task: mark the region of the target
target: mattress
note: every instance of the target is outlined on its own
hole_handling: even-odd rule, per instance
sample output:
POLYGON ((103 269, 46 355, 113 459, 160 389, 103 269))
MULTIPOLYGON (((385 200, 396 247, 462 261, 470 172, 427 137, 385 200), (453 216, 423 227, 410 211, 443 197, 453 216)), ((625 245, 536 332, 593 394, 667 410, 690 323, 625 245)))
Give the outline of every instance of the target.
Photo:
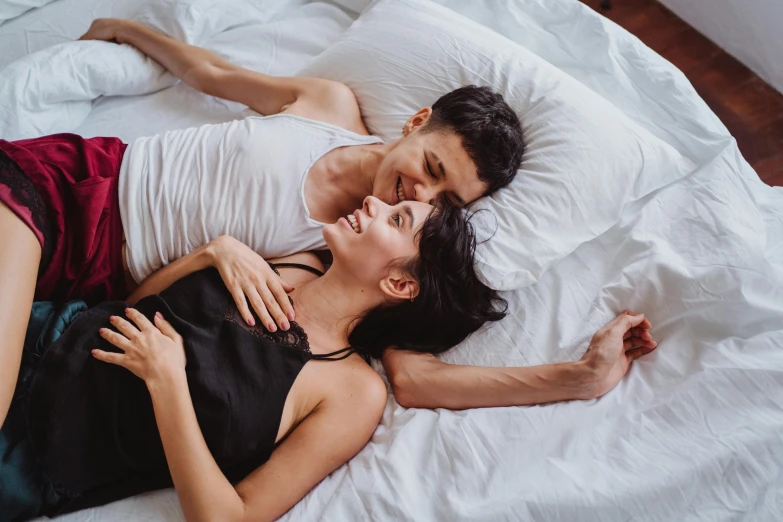
MULTIPOLYGON (((489 365, 528 365, 578 359, 593 333, 620 309, 642 310, 653 323, 658 350, 636 362, 619 386, 600 399, 538 406, 461 411, 405 409, 390 394, 383 418, 371 441, 356 457, 326 478, 282 519, 287 520, 543 520, 783 520, 783 190, 765 186, 737 150, 736 143, 680 72, 622 29, 573 0, 439 0, 443 4, 516 41, 585 84, 698 165, 692 174, 628 206, 617 224, 553 266, 536 284, 505 294, 511 314, 499 324, 483 329, 442 357, 448 362, 489 365)), ((240 64, 272 74, 294 74, 338 38, 369 2, 361 0, 259 2, 259 24, 229 28, 201 43, 240 64)), ((86 136, 115 135, 127 140, 167 130, 242 117, 244 107, 208 97, 180 84, 145 96, 99 98, 77 132, 86 136)), ((0 25, 0 70, 16 59, 81 35, 95 16, 132 16, 144 7, 130 0, 59 0, 0 25)), ((67 521, 183 520, 176 495, 169 489, 63 517, 67 521)), ((176 8, 189 2, 158 2, 176 8)))

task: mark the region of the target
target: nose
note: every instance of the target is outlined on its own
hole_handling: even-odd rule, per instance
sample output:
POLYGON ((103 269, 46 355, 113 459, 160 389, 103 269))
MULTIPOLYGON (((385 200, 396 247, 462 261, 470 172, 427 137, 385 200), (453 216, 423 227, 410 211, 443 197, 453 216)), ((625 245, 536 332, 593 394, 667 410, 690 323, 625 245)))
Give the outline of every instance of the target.
POLYGON ((414 186, 414 199, 420 202, 432 204, 435 200, 438 193, 438 191, 436 187, 432 185, 425 185, 417 182, 414 186))
POLYGON ((362 210, 371 217, 375 217, 379 208, 389 206, 381 200, 373 196, 367 196, 363 201, 362 210))

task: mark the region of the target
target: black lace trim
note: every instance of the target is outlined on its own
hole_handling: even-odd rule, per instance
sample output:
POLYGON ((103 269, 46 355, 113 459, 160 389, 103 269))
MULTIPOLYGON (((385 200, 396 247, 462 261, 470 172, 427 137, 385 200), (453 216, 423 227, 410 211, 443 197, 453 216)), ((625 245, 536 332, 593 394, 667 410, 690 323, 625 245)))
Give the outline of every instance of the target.
POLYGON ((8 155, 0 150, 0 184, 8 186, 12 194, 19 202, 30 210, 34 224, 44 237, 42 259, 39 269, 39 274, 44 272, 51 258, 55 244, 49 218, 47 206, 31 179, 8 155))
POLYGON ((224 319, 240 326, 255 336, 275 343, 284 345, 307 353, 311 353, 307 335, 303 329, 295 322, 290 322, 290 328, 288 331, 278 330, 274 332, 270 332, 262 325, 257 324, 253 326, 249 326, 234 307, 230 307, 224 314, 224 319))

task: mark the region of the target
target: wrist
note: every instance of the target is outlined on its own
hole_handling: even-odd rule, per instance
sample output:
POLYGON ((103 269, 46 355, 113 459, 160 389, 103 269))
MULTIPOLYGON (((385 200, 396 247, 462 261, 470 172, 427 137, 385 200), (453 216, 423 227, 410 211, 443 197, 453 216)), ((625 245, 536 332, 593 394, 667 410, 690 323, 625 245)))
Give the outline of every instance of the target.
POLYGON ((201 260, 205 267, 216 267, 222 241, 222 237, 213 240, 196 250, 197 259, 201 260))
POLYGON ((130 43, 132 29, 134 22, 129 20, 117 19, 113 21, 115 38, 118 43, 130 43))
POLYGON ((595 367, 583 360, 566 363, 570 365, 569 370, 571 377, 570 381, 576 390, 576 394, 580 400, 594 399, 600 396, 601 382, 601 377, 595 367))
POLYGON ((168 395, 173 391, 180 389, 187 389, 187 376, 184 368, 168 368, 159 371, 145 379, 145 383, 151 396, 164 394, 168 395))

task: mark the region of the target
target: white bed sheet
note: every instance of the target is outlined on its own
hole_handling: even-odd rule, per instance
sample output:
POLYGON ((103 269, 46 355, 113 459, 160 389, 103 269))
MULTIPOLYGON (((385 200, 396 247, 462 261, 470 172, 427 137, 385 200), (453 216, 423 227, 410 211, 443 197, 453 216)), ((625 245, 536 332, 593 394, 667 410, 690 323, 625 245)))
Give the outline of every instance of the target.
MULTIPOLYGON (((450 361, 492 365, 535 364, 579 358, 591 334, 618 311, 627 308, 644 311, 655 325, 654 334, 661 341, 657 352, 635 363, 629 375, 617 388, 599 400, 525 408, 499 408, 464 412, 407 410, 390 399, 382 422, 369 445, 353 460, 328 477, 288 514, 284 520, 783 520, 783 210, 783 190, 765 187, 741 156, 732 138, 678 71, 618 27, 571 0, 439 1, 529 48, 595 90, 701 166, 691 176, 658 191, 629 207, 618 224, 553 267, 536 285, 508 294, 512 314, 501 323, 477 334, 444 358, 450 361)), ((327 5, 269 4, 270 22, 254 31, 227 32, 204 44, 238 62, 275 74, 293 73, 340 35, 361 6, 361 0, 349 2, 353 11, 339 11, 327 5)), ((100 99, 79 133, 117 135, 125 139, 169 129, 239 117, 242 107, 203 96, 182 85, 136 99, 100 99)), ((128 1, 60 0, 0 26, 0 70, 9 60, 84 32, 92 17, 128 13, 128 1)), ((67 516, 62 520, 182 520, 175 494, 167 490, 67 516)))

